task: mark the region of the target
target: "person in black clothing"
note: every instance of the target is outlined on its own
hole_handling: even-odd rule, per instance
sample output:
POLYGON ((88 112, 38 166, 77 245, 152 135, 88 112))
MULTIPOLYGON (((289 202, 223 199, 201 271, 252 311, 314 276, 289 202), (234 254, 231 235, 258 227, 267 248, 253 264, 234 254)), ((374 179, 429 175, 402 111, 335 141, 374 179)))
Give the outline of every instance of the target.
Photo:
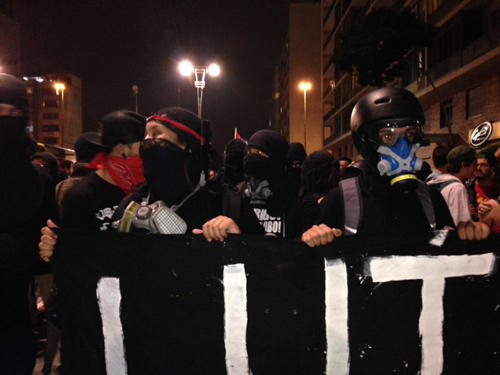
POLYGON ((298 213, 298 194, 299 186, 293 178, 287 171, 285 166, 288 143, 283 136, 274 131, 266 129, 258 131, 249 139, 244 160, 244 170, 248 181, 242 190, 245 198, 250 204, 264 229, 266 234, 289 239, 296 239, 300 234, 300 219, 298 213))
MULTIPOLYGON (((222 211, 222 190, 219 183, 212 180, 206 181, 208 148, 211 134, 208 121, 203 121, 195 114, 182 108, 170 107, 161 109, 148 119, 145 138, 141 145, 140 152, 143 161, 146 183, 135 192, 123 199, 116 211, 114 220, 119 221, 127 210, 134 210, 134 201, 138 204, 145 201, 148 205, 161 201, 174 212, 186 225, 185 232, 204 235, 209 242, 213 239, 223 241, 229 233, 237 234, 242 232, 258 234, 263 233, 250 208, 242 202, 236 218, 222 211)), ((117 223, 118 228, 125 228, 117 223)), ((168 231, 159 233, 169 234, 168 231)))
POLYGON ((339 162, 335 159, 331 153, 325 150, 320 150, 312 152, 302 163, 301 178, 301 186, 299 192, 299 199, 301 226, 303 231, 309 229, 313 224, 320 211, 319 204, 327 193, 335 187, 337 187, 340 179, 339 172, 339 162))
POLYGON ((0 74, 0 198, 2 210, 0 217, 0 255, 2 260, 0 264, 0 300, 2 304, 0 311, 0 374, 31 375, 35 364, 36 344, 30 325, 28 292, 29 286, 35 272, 40 272, 41 264, 36 251, 39 230, 46 218, 55 213, 55 208, 53 184, 49 176, 32 164, 30 160, 36 149, 36 144, 27 131, 29 112, 29 103, 26 89, 20 80, 8 74, 0 74))
POLYGON ((99 133, 88 132, 79 136, 75 142, 74 147, 76 159, 76 162, 72 165, 71 172, 68 178, 60 182, 56 186, 56 201, 59 207, 61 207, 63 199, 68 190, 77 184, 94 171, 95 170, 86 165, 91 162, 98 153, 103 151, 103 147, 98 145, 100 138, 99 133))
POLYGON ((289 149, 287 153, 286 160, 286 168, 288 172, 295 180, 300 187, 301 181, 301 172, 303 163, 307 156, 306 150, 303 145, 299 142, 290 142, 289 145, 289 149))
POLYGON ((240 138, 236 138, 229 141, 226 146, 224 151, 223 166, 218 174, 213 178, 223 185, 232 186, 236 187, 237 185, 245 180, 243 165, 243 160, 245 153, 246 141, 240 138))
POLYGON ((62 202, 60 226, 69 227, 91 229, 108 230, 113 213, 120 201, 128 194, 134 190, 144 181, 142 164, 139 154, 139 147, 143 137, 146 121, 145 117, 130 111, 121 110, 112 112, 101 119, 102 136, 101 145, 107 148, 107 152, 99 153, 90 165, 98 168, 73 189, 69 190, 62 202))
MULTIPOLYGON (((381 88, 366 95, 355 105, 351 117, 351 129, 355 145, 366 161, 363 173, 357 178, 344 180, 339 188, 332 190, 324 199, 321 206, 322 212, 318 220, 319 225, 314 226, 303 234, 302 241, 313 247, 331 242, 343 233, 362 235, 403 231, 428 230, 442 228, 453 228, 453 221, 445 202, 440 193, 417 180, 414 171, 420 168, 421 163, 415 154, 423 139, 424 113, 417 98, 409 91, 399 88, 381 88), (348 210, 344 210, 346 198, 349 191, 358 197, 360 208, 350 204, 348 210), (355 182, 354 189, 348 189, 344 182, 355 182), (352 213, 359 213, 359 219, 351 221, 352 213), (424 202, 432 202, 431 207, 424 202)), ((489 230, 485 225, 469 222, 459 224, 458 232, 461 239, 481 239, 489 236, 489 230)))

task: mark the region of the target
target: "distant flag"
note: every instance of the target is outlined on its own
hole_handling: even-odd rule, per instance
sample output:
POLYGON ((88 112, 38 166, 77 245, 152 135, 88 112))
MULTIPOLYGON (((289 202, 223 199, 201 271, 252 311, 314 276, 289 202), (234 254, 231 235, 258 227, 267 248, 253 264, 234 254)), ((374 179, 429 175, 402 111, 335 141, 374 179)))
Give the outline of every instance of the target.
POLYGON ((236 127, 235 126, 234 133, 234 139, 241 139, 241 137, 236 127))

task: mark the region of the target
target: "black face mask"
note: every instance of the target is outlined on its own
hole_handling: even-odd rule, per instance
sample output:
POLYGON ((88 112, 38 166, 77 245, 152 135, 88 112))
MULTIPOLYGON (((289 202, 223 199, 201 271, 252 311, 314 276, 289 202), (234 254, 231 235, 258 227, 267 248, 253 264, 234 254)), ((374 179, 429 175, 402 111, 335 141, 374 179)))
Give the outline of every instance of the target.
POLYGON ((0 159, 10 159, 16 155, 20 155, 31 156, 35 151, 36 147, 36 143, 29 134, 25 131, 27 124, 26 118, 20 117, 0 116, 0 159))
POLYGON ((244 158, 243 163, 246 176, 260 180, 267 180, 272 186, 276 184, 281 180, 282 180, 285 174, 284 163, 271 157, 267 158, 259 155, 253 154, 247 154, 244 158))
POLYGON ((151 187, 152 199, 157 200, 162 200, 169 206, 180 203, 186 196, 192 192, 199 181, 200 173, 200 169, 198 165, 190 162, 190 158, 188 153, 176 145, 166 140, 160 139, 147 139, 142 142, 140 149, 140 154, 143 162, 144 170, 144 177, 151 187))

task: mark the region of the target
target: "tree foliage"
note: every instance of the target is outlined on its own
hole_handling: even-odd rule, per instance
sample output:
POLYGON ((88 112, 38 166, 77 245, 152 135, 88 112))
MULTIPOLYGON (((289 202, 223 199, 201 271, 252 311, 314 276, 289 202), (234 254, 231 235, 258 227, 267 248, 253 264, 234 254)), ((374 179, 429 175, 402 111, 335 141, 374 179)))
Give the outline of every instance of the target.
POLYGON ((406 64, 404 57, 414 48, 418 49, 429 46, 433 39, 435 33, 433 27, 417 19, 415 15, 407 9, 397 10, 381 8, 372 12, 341 34, 341 43, 334 51, 334 63, 338 65, 343 72, 356 73, 359 77, 358 81, 361 86, 371 85, 376 86, 382 86, 384 81, 389 82, 403 75, 406 64))

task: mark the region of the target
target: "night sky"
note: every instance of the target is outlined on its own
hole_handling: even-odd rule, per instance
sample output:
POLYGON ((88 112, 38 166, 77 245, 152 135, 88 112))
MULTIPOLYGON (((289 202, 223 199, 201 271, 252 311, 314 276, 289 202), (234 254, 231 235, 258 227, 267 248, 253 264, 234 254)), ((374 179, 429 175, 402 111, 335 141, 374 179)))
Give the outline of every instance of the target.
POLYGON ((204 91, 202 117, 210 120, 214 133, 213 144, 218 151, 222 151, 226 143, 232 138, 235 126, 243 137, 248 138, 257 130, 268 126, 272 105, 273 71, 279 60, 285 40, 288 20, 288 7, 292 0, 143 0, 16 0, 14 4, 14 18, 22 24, 21 55, 24 74, 37 74, 53 72, 71 72, 83 80, 83 117, 84 131, 95 131, 98 119, 108 112, 117 109, 136 109, 131 86, 139 85, 139 112, 146 113, 168 106, 181 106, 197 113, 196 90, 194 86, 194 79, 180 76, 177 69, 178 62, 189 58, 194 64, 203 65, 216 62, 221 66, 222 74, 217 77, 207 77, 204 91))

